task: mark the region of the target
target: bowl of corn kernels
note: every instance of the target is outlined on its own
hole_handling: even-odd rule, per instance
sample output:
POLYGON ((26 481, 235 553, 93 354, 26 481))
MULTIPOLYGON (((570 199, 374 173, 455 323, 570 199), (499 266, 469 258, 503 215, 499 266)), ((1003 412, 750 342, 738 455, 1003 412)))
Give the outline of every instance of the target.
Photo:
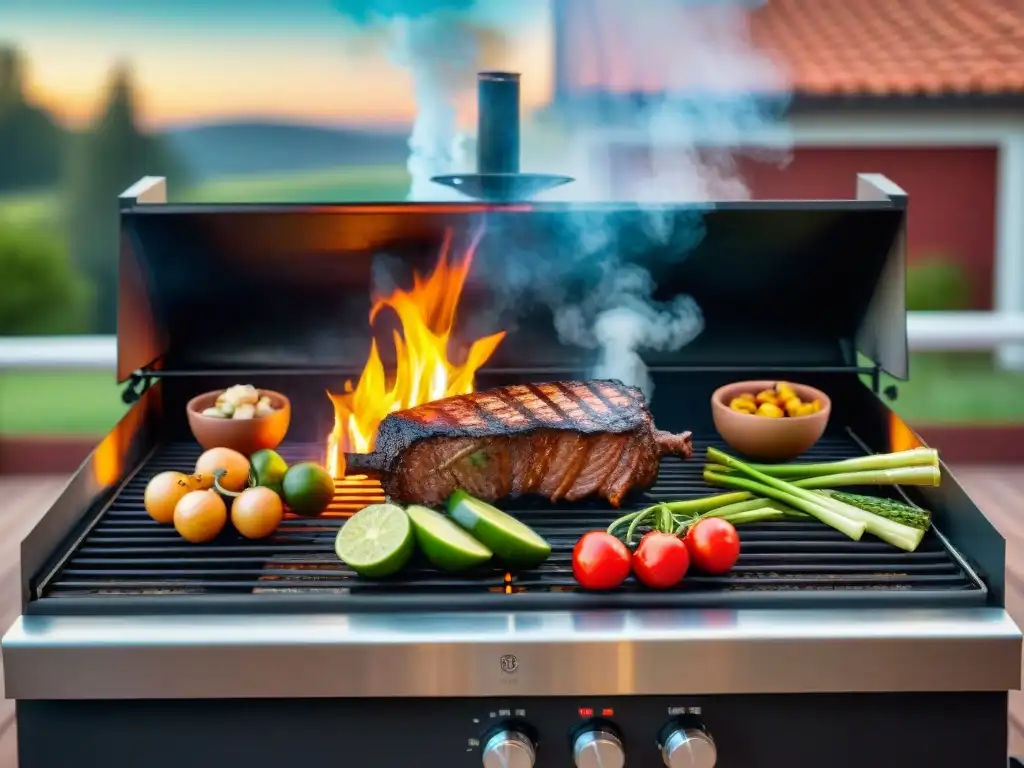
POLYGON ((750 458, 772 462, 788 461, 797 457, 812 447, 823 435, 827 426, 831 410, 831 399, 822 391, 807 385, 782 381, 759 380, 732 383, 716 390, 711 399, 713 422, 720 436, 732 448, 750 458))

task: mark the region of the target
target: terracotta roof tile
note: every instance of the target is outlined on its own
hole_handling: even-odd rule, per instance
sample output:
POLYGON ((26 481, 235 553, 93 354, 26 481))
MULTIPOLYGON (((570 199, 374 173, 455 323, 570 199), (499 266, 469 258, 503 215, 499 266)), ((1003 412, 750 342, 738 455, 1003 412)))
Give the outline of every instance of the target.
POLYGON ((729 57, 731 73, 716 71, 715 62, 695 54, 687 44, 694 34, 713 39, 721 21, 718 9, 668 0, 650 0, 651 9, 643 14, 623 0, 563 0, 562 45, 570 48, 561 55, 563 83, 571 90, 598 90, 618 92, 660 92, 686 89, 772 91, 788 86, 799 94, 815 96, 862 94, 902 96, 956 94, 1024 94, 1024 0, 772 0, 750 12, 748 23, 750 43, 774 61, 781 72, 758 71, 757 61, 743 61, 742 51, 729 57), (670 66, 653 66, 655 61, 674 63, 670 66), (667 35, 666 29, 686 31, 667 35))
POLYGON ((770 52, 788 74, 794 89, 801 94, 824 95, 846 91, 898 95, 957 93, 1024 93, 1020 77, 1024 69, 1024 0, 804 0, 771 0, 751 15, 751 38, 760 50, 770 52), (842 70, 828 66, 831 46, 839 46, 847 56, 868 66, 842 70))

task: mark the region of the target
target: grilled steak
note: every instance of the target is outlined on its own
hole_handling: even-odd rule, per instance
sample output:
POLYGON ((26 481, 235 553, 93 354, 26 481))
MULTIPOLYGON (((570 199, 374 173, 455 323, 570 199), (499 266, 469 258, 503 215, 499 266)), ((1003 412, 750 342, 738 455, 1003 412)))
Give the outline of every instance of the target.
POLYGON ((539 494, 553 500, 576 500, 592 495, 602 496, 617 507, 630 489, 651 487, 657 475, 660 458, 665 455, 688 457, 693 453, 689 432, 678 435, 656 430, 640 390, 615 381, 595 380, 507 386, 471 394, 447 398, 388 415, 380 424, 374 454, 347 454, 349 472, 380 475, 385 492, 396 501, 434 506, 442 503, 458 487, 481 499, 492 500, 520 494, 539 494))

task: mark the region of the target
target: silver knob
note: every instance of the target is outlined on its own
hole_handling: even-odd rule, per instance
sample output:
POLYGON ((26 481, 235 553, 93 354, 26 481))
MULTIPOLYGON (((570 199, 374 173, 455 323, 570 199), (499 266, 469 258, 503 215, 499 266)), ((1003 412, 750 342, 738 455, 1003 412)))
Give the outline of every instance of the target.
POLYGON ((700 728, 680 728, 671 732, 662 746, 662 757, 667 768, 714 768, 717 760, 717 751, 713 740, 710 735, 700 728))
POLYGON ((517 731, 511 730, 501 730, 492 735, 485 744, 482 753, 482 760, 484 768, 533 768, 536 756, 534 744, 529 737, 517 731))
POLYGON ((619 738, 612 733, 604 730, 593 730, 583 732, 575 739, 573 747, 573 757, 576 768, 623 768, 625 761, 625 755, 623 746, 619 738))

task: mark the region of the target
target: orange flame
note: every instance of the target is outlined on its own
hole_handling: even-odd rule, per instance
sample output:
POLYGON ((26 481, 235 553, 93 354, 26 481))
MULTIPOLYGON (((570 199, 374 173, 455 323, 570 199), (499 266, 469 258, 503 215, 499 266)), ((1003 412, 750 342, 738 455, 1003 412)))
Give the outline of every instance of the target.
POLYGON ((450 396, 473 392, 475 373, 491 356, 505 335, 504 331, 473 341, 462 364, 455 364, 448 358, 448 348, 458 302, 482 232, 477 233, 461 261, 449 264, 452 235, 447 231, 438 261, 431 275, 425 280, 416 272, 412 290, 397 289, 390 297, 375 299, 369 314, 371 325, 384 307, 390 307, 398 316, 403 333, 395 333, 396 371, 390 387, 375 339, 355 389, 348 380, 343 394, 328 393, 335 409, 335 424, 327 446, 327 467, 336 478, 345 475, 344 452, 368 453, 373 450, 379 424, 386 414, 450 396))

